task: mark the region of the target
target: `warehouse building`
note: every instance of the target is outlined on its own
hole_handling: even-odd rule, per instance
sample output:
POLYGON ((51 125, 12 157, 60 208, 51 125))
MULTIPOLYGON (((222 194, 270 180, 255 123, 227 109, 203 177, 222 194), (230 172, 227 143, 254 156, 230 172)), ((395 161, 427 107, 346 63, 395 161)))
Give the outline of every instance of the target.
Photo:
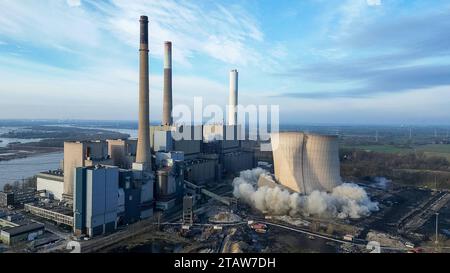
POLYGON ((2 243, 10 246, 18 243, 24 241, 30 241, 34 240, 38 236, 44 234, 44 225, 37 223, 32 223, 26 225, 11 227, 0 231, 0 240, 2 243))

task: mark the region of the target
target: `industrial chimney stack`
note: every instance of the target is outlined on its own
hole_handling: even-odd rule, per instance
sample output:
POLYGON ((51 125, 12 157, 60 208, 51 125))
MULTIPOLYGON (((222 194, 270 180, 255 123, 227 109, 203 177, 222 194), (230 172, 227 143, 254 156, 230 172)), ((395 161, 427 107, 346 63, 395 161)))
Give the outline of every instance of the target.
POLYGON ((238 70, 234 69, 230 71, 229 94, 229 102, 228 121, 228 125, 237 125, 237 114, 238 94, 238 70))
POLYGON ((172 44, 170 41, 166 41, 164 45, 164 79, 163 110, 162 125, 172 125, 173 121, 172 116, 172 44))
POLYGON ((150 142, 149 117, 149 73, 148 54, 149 50, 148 43, 148 16, 140 16, 140 47, 139 52, 140 56, 139 60, 140 64, 139 81, 139 114, 138 135, 138 139, 136 157, 136 163, 141 164, 144 171, 150 169, 151 165, 150 142))

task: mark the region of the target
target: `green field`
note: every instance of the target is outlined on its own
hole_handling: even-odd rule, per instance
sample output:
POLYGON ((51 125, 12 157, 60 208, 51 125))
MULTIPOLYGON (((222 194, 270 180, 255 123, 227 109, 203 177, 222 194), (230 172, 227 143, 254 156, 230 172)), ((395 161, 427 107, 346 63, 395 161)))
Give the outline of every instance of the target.
POLYGON ((430 144, 428 145, 420 146, 416 148, 417 151, 421 151, 425 153, 428 156, 438 156, 447 158, 450 162, 450 144, 430 144))
POLYGON ((409 153, 414 152, 414 150, 410 148, 406 148, 398 147, 391 145, 359 145, 355 146, 343 146, 340 148, 349 149, 354 149, 363 150, 369 152, 387 153, 396 154, 409 153))
POLYGON ((404 154, 418 152, 422 152, 426 155, 431 157, 432 156, 438 156, 447 158, 450 162, 450 144, 430 144, 426 145, 416 146, 415 149, 411 148, 398 147, 393 145, 369 145, 347 146, 342 146, 342 148, 349 149, 357 149, 367 151, 383 153, 398 154, 404 154))

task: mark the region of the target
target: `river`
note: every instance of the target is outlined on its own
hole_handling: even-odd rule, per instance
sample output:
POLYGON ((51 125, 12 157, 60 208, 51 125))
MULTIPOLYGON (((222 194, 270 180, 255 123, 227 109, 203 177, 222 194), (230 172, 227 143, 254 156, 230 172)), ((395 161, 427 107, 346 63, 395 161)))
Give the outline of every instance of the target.
MULTIPOLYGON (((42 139, 36 139, 38 138, 32 139, 26 139, 12 138, 8 138, 0 137, 0 147, 6 147, 9 143, 16 142, 24 143, 33 142, 38 142, 42 139)), ((0 125, 0 135, 3 134, 16 130, 21 130, 24 128, 20 127, 1 127, 0 125)))
POLYGON ((42 154, 25 158, 15 159, 7 161, 0 161, 0 190, 3 190, 3 186, 7 183, 13 183, 14 181, 21 180, 24 178, 31 177, 42 171, 53 170, 59 168, 60 162, 63 158, 63 152, 58 152, 56 153, 42 154))
POLYGON ((63 125, 59 124, 52 124, 47 126, 67 127, 68 127, 84 129, 87 129, 104 130, 122 133, 124 134, 128 134, 130 137, 128 138, 137 138, 138 134, 138 130, 137 129, 133 129, 113 128, 106 127, 88 126, 80 126, 64 124, 63 125))
MULTIPOLYGON (((12 183, 15 181, 20 181, 25 178, 31 177, 42 171, 53 170, 59 168, 60 162, 63 158, 63 153, 59 152, 55 153, 43 154, 23 158, 6 161, 0 161, 0 191, 3 190, 3 186, 7 183, 12 183)), ((38 141, 41 139, 17 139, 1 138, 0 148, 6 146, 9 142, 18 141, 23 143, 33 141, 38 141)), ((122 133, 129 134, 131 138, 137 138, 137 129, 117 129, 115 128, 106 130, 114 131, 122 133)), ((19 127, 0 127, 0 133, 6 133, 13 130, 24 129, 19 127)), ((95 127, 84 127, 91 129, 101 129, 105 130, 105 128, 95 127)))

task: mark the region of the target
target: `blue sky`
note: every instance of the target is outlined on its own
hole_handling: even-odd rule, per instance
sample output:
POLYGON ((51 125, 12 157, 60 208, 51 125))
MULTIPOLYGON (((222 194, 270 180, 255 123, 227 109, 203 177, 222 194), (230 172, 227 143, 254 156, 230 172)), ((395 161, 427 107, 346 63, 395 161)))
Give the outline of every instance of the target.
POLYGON ((205 104, 225 105, 228 98, 228 70, 235 68, 239 70, 240 104, 275 104, 280 106, 281 123, 450 124, 450 1, 441 0, 295 0, 273 1, 258 0, 238 1, 146 1, 114 0, 105 1, 71 0, 1 0, 0 5, 0 118, 33 118, 133 120, 137 119, 138 81, 138 46, 139 16, 144 13, 150 17, 150 64, 151 120, 159 120, 161 116, 162 88, 162 62, 163 42, 170 39, 173 43, 174 103, 193 104, 192 96, 203 96, 205 104))

